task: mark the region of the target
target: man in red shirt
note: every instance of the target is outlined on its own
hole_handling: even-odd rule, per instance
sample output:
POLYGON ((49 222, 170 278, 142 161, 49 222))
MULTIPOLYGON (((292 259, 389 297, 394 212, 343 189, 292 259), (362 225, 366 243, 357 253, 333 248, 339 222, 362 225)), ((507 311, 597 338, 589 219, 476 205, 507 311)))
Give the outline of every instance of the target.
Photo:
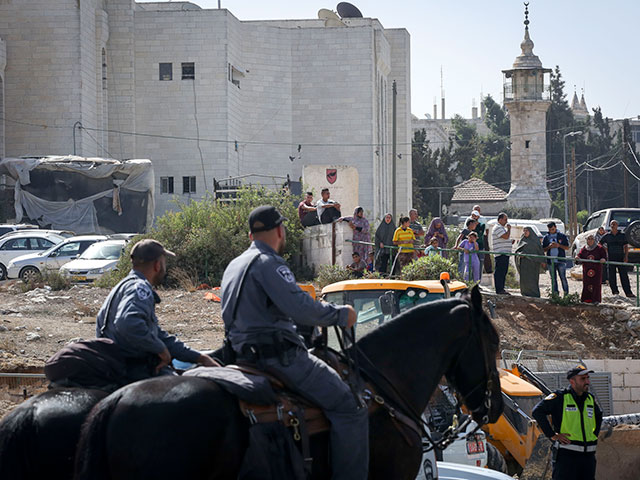
POLYGON ((305 200, 300 203, 298 207, 298 213, 302 226, 309 226, 318 225, 320 222, 316 213, 317 210, 313 203, 313 192, 306 192, 305 200))

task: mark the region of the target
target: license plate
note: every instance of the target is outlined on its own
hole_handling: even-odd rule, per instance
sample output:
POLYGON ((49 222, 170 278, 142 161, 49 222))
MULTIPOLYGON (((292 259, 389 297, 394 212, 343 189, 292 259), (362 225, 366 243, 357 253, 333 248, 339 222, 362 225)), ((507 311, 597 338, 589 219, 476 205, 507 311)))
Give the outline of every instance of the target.
POLYGON ((80 282, 81 281, 86 281, 87 279, 87 277, 85 276, 72 276, 72 281, 80 282))
POLYGON ((485 449, 484 444, 481 440, 480 442, 474 441, 468 441, 467 444, 467 453, 470 454, 484 453, 485 449))

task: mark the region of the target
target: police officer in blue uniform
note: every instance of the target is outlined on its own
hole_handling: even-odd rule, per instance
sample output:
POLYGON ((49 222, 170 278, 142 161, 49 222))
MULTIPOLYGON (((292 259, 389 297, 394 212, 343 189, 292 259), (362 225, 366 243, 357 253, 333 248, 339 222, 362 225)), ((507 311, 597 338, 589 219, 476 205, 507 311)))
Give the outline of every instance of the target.
POLYGON ((538 423, 544 434, 554 443, 553 480, 595 480, 597 439, 602 423, 602 412, 593 395, 588 391, 590 384, 589 373, 594 373, 582 365, 578 365, 567 372, 567 378, 570 383, 570 387, 550 394, 536 405, 532 412, 532 416, 538 423), (550 424, 547 416, 551 416, 550 424))
POLYGON ((359 406, 350 390, 335 371, 321 360, 309 354, 296 329, 295 322, 302 325, 351 327, 355 324, 356 314, 352 306, 336 306, 323 302, 317 302, 298 287, 294 276, 281 256, 286 242, 285 219, 273 206, 262 206, 252 210, 249 219, 251 246, 227 266, 222 279, 222 312, 227 338, 239 360, 258 364, 268 370, 275 370, 289 386, 322 409, 331 424, 330 445, 333 479, 347 480, 366 479, 368 472, 368 410, 359 406))
POLYGON ((219 366, 212 358, 188 347, 160 327, 155 312, 155 305, 161 301, 153 287, 162 283, 166 275, 166 265, 167 257, 176 255, 165 249, 160 242, 146 238, 135 244, 131 251, 132 271, 114 287, 102 306, 97 316, 96 329, 96 336, 109 338, 119 346, 127 364, 127 382, 137 381, 158 374, 169 374, 173 372, 167 367, 173 358, 186 362, 197 363, 207 366, 219 366))

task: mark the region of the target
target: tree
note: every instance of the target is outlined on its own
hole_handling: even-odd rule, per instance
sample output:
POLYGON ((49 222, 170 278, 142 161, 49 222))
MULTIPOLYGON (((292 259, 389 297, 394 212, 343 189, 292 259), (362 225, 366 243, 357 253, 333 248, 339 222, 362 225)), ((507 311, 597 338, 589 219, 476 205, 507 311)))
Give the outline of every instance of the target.
POLYGON ((504 189, 510 181, 510 152, 509 147, 510 123, 507 110, 496 103, 491 96, 487 95, 483 101, 486 109, 485 122, 491 133, 486 137, 479 137, 476 152, 473 158, 474 176, 478 177, 489 183, 504 189))
POLYGON ((449 203, 452 198, 455 173, 452 168, 452 160, 451 156, 452 144, 432 151, 426 137, 426 131, 423 129, 415 132, 413 141, 412 150, 413 196, 413 203, 423 216, 440 216, 439 205, 441 199, 443 204, 449 203))
POLYGON ((455 115, 451 123, 455 133, 455 137, 456 147, 452 154, 453 165, 455 167, 456 181, 460 182, 469 178, 473 175, 474 171, 473 158, 476 153, 478 139, 475 126, 470 124, 459 115, 455 115))

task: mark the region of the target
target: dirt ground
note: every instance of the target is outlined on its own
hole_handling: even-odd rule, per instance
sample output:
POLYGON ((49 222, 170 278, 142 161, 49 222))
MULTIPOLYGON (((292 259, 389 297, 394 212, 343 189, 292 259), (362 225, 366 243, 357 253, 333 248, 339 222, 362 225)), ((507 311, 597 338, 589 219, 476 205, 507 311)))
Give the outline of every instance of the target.
MULTIPOLYGON (((550 304, 547 300, 520 297, 514 289, 512 296, 497 296, 486 290, 485 300, 494 303, 494 321, 500 333, 502 349, 575 350, 585 358, 640 357, 640 335, 627 326, 636 316, 640 325, 640 310, 629 300, 619 297, 605 297, 605 303, 598 306, 585 305, 564 307, 550 304)), ((55 292, 41 289, 23 293, 16 281, 0 281, 0 373, 14 372, 41 373, 45 360, 70 341, 95 337, 95 317, 109 290, 77 285, 68 290, 55 292)), ((163 328, 197 350, 214 349, 221 345, 224 330, 221 319, 220 304, 204 299, 205 291, 159 290, 162 301, 157 307, 157 313, 163 328)), ((0 382, 0 416, 22 400, 25 393, 31 395, 43 388, 43 384, 9 385, 0 382)), ((579 285, 573 285, 570 291, 576 291, 579 285)))

